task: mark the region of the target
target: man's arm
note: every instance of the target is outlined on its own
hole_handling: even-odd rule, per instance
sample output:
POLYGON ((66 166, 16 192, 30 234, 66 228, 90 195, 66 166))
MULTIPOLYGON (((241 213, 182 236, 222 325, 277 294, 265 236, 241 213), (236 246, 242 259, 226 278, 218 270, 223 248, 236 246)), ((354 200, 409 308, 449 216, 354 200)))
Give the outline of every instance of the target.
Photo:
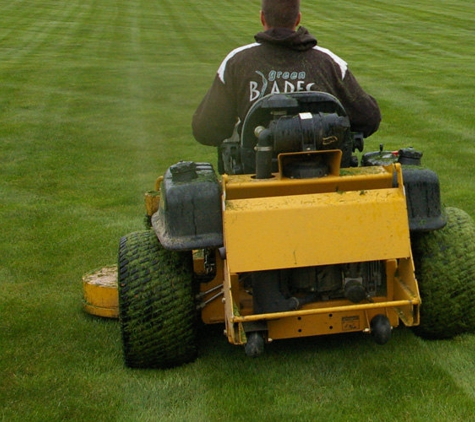
POLYGON ((352 132, 361 132, 366 138, 378 130, 382 117, 377 101, 370 95, 364 91, 356 80, 353 74, 348 70, 343 81, 343 87, 342 92, 338 96, 350 118, 352 132))
POLYGON ((217 146, 221 144, 223 140, 231 137, 237 120, 237 115, 234 103, 225 86, 217 75, 211 87, 201 102, 193 116, 192 123, 193 134, 196 140, 204 145, 217 146))

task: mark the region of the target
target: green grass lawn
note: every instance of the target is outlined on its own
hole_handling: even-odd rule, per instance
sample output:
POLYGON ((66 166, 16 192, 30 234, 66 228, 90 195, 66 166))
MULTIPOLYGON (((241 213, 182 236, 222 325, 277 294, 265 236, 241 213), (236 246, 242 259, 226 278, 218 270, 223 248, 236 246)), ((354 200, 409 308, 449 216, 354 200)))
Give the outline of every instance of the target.
MULTIPOLYGON (((81 307, 81 277, 87 272, 115 262, 119 237, 143 227, 143 192, 153 188, 155 178, 179 159, 215 162, 215 150, 197 144, 191 136, 191 116, 211 82, 218 65, 230 49, 253 41, 252 37, 259 29, 259 1, 123 0, 19 0, 0 3, 0 420, 9 421, 331 421, 467 421, 475 419, 475 335, 464 335, 449 341, 423 341, 406 328, 395 329, 391 342, 382 348, 362 334, 275 342, 260 359, 248 360, 242 349, 228 344, 219 326, 201 330, 200 355, 195 363, 167 371, 129 370, 123 366, 118 322, 86 316, 81 307)), ((444 204, 462 208, 475 218, 475 181, 472 175, 475 158, 475 9, 469 0, 437 1, 379 0, 302 2, 303 24, 317 36, 319 43, 345 58, 364 87, 380 101, 384 120, 378 133, 366 141, 366 150, 412 146, 424 152, 424 164, 439 173, 444 204)))

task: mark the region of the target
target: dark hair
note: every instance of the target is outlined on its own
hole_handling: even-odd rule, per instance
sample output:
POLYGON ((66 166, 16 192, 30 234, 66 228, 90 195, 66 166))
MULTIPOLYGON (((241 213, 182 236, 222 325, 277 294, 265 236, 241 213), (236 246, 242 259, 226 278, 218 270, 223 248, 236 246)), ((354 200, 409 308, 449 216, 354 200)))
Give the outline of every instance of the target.
POLYGON ((293 28, 297 20, 300 9, 300 0, 262 0, 262 11, 268 26, 272 28, 276 27, 293 28))

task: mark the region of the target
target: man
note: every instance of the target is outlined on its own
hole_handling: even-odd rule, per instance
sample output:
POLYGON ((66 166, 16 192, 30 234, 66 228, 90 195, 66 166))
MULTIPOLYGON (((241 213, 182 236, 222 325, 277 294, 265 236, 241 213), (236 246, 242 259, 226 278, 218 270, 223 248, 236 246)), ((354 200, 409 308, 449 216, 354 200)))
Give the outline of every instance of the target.
POLYGON ((362 132, 366 138, 378 129, 381 118, 380 111, 376 100, 362 89, 348 68, 346 62, 328 50, 317 46, 317 40, 303 27, 297 28, 301 19, 300 0, 262 0, 262 8, 260 16, 264 31, 259 33, 255 37, 256 42, 233 50, 224 60, 218 70, 212 85, 194 114, 192 124, 194 137, 201 143, 206 145, 219 146, 224 139, 230 138, 237 123, 243 122, 248 110, 255 101, 270 93, 306 91, 322 91, 332 94, 340 100, 350 119, 352 132, 362 132))

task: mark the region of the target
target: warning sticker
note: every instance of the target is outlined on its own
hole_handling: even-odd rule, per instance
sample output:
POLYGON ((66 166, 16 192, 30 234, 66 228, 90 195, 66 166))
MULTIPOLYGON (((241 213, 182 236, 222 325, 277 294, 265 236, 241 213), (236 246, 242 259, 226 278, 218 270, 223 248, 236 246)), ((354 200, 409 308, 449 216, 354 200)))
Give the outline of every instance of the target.
POLYGON ((347 317, 343 317, 342 320, 342 331, 350 331, 359 330, 360 328, 360 320, 359 316, 349 316, 347 317))

